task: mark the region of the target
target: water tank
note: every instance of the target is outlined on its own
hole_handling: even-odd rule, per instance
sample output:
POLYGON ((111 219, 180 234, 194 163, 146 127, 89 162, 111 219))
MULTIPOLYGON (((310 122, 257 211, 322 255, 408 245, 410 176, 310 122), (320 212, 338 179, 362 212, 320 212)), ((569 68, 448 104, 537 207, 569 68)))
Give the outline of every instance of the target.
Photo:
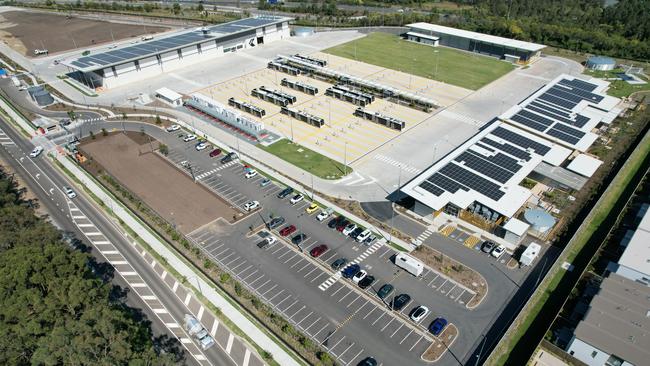
POLYGON ((616 62, 613 58, 602 56, 592 56, 587 59, 586 66, 588 69, 606 71, 613 70, 616 66, 616 62))
POLYGON ((529 209, 524 212, 524 217, 527 222, 531 225, 533 230, 538 231, 536 232, 544 233, 551 229, 556 223, 556 219, 550 214, 544 210, 537 208, 532 208, 534 209, 529 209))
POLYGON ((314 29, 309 27, 299 27, 301 28, 296 28, 294 31, 295 36, 298 37, 306 37, 310 36, 314 34, 314 29))

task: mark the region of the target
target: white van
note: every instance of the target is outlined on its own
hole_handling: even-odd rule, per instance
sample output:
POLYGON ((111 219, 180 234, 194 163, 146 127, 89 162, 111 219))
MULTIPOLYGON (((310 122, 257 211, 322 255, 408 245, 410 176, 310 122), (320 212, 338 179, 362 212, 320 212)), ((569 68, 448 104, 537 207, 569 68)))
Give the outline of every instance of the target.
POLYGON ((152 40, 154 37, 150 35, 145 35, 147 36, 143 36, 142 35, 141 40, 144 41, 152 40))
POLYGON ((368 238, 371 234, 371 230, 367 229, 365 230, 357 236, 356 241, 361 243, 362 242, 368 238))
POLYGON ((423 263, 419 261, 404 253, 398 253, 395 258, 395 264, 399 267, 405 270, 413 275, 417 277, 423 273, 424 267, 423 263))

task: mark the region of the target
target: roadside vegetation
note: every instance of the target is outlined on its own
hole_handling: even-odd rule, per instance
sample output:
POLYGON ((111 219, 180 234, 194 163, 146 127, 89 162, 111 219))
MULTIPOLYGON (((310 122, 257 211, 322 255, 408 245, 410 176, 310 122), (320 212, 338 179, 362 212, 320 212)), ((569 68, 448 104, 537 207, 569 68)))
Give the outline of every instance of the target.
POLYGON ((18 187, 13 178, 0 169, 0 365, 50 364, 143 365, 174 365, 182 359, 181 345, 166 336, 154 339, 147 317, 138 309, 128 307, 125 303, 125 290, 111 284, 112 273, 110 267, 98 264, 85 252, 74 249, 62 240, 60 232, 43 217, 38 217, 34 210, 39 202, 24 199, 24 188, 18 187))
POLYGON ((583 73, 590 76, 606 80, 611 83, 610 84, 607 94, 617 97, 627 97, 634 93, 641 92, 650 93, 650 79, 638 74, 640 79, 646 82, 645 84, 637 84, 639 85, 632 84, 620 79, 620 74, 623 74, 626 70, 619 68, 609 71, 590 70, 586 69, 583 73))
POLYGON ((316 176, 324 179, 333 180, 338 179, 346 175, 351 173, 353 169, 349 165, 346 169, 345 165, 301 145, 292 142, 286 139, 282 139, 268 146, 258 145, 259 148, 280 158, 316 176))
POLYGON ((512 64, 493 58, 443 47, 436 48, 407 41, 395 35, 384 33, 371 33, 365 37, 324 50, 323 52, 415 75, 474 90, 478 89, 514 69, 512 64))

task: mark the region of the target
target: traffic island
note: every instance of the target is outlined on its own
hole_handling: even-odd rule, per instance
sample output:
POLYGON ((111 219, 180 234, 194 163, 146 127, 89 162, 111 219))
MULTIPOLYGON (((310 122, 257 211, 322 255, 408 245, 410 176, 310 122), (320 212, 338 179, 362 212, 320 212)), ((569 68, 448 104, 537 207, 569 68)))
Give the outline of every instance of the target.
POLYGON ((456 339, 459 332, 457 327, 453 324, 449 324, 446 328, 438 337, 434 337, 433 341, 429 347, 425 350, 421 357, 423 361, 432 363, 437 361, 443 356, 445 352, 453 343, 456 339))
POLYGON ((488 292, 488 286, 486 281, 483 276, 471 268, 466 266, 446 255, 436 250, 425 245, 421 245, 410 254, 424 263, 424 264, 437 272, 441 273, 464 286, 474 292, 475 296, 465 305, 468 309, 472 309, 478 306, 483 300, 488 292))

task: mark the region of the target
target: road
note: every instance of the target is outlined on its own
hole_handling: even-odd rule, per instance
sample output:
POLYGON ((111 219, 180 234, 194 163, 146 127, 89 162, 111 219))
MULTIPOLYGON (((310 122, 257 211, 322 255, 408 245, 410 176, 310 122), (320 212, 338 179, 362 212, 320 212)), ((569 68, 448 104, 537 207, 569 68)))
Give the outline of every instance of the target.
MULTIPOLYGON (((106 240, 114 245, 145 286, 133 286, 133 277, 117 268, 115 279, 117 284, 130 289, 128 297, 129 304, 142 309, 151 322, 156 335, 165 334, 171 338, 184 340, 181 347, 181 341, 176 344, 177 348, 185 348, 186 362, 193 365, 239 365, 217 345, 203 351, 193 342, 186 343, 190 337, 179 327, 169 327, 173 323, 182 324, 183 315, 190 312, 187 307, 170 288, 161 281, 157 272, 153 270, 151 264, 146 262, 142 254, 137 252, 113 222, 109 221, 97 207, 80 192, 74 200, 68 200, 61 190, 62 186, 73 186, 70 182, 54 169, 43 155, 36 159, 30 159, 27 155, 34 147, 3 120, 0 120, 2 143, 0 153, 25 180, 53 220, 62 229, 74 233, 88 245, 93 245, 92 255, 100 262, 105 262, 107 254, 97 249, 97 242, 89 239, 92 234, 73 223, 73 217, 84 217, 86 223, 80 226, 86 227, 90 226, 95 232, 100 232, 106 240), (151 295, 140 295, 147 292, 151 295)), ((201 322, 206 323, 205 316, 201 322)))
MULTIPOLYGON (((488 282, 490 291, 480 306, 471 311, 464 306, 473 296, 472 291, 439 273, 428 271, 417 280, 396 268, 390 259, 396 252, 388 246, 363 246, 318 222, 305 212, 308 199, 294 206, 275 197, 281 189, 274 185, 259 187, 260 176, 250 180, 244 179, 241 163, 220 164, 218 159, 208 157, 209 149, 197 153, 193 143, 185 143, 177 136, 180 132, 170 134, 153 125, 144 124, 144 131, 169 146, 169 159, 176 164, 184 160, 192 162, 196 179, 235 206, 241 206, 249 200, 259 200, 263 209, 234 226, 223 227, 215 222, 188 234, 208 256, 229 270, 254 292, 287 318, 315 341, 322 342, 330 335, 331 353, 343 364, 351 364, 365 354, 372 355, 385 364, 414 363, 428 343, 421 333, 436 316, 444 316, 460 328, 460 336, 451 348, 454 356, 448 355, 439 362, 443 365, 454 364, 467 357, 473 343, 485 333, 529 274, 525 269, 509 270, 503 261, 498 261, 464 246, 453 239, 434 234, 424 242, 454 258, 462 258, 464 264, 480 272, 488 282), (259 227, 270 214, 286 217, 288 223, 296 225, 299 232, 307 233, 309 237, 300 247, 302 254, 290 243, 259 249, 255 246, 262 238, 248 235, 248 226, 259 227), (333 275, 328 266, 340 256, 358 262, 378 279, 366 292, 333 275), (374 293, 385 283, 390 283, 396 287, 395 293, 409 293, 414 300, 396 315, 386 311, 374 293), (427 305, 432 311, 421 323, 415 325, 407 319, 409 312, 418 305, 427 305), (309 259, 308 250, 323 242, 331 249, 317 260, 309 259)), ((91 126, 97 132, 103 127, 109 130, 114 128, 140 131, 142 122, 97 122, 91 126)), ((412 224, 413 231, 422 226, 402 217, 412 224)))

